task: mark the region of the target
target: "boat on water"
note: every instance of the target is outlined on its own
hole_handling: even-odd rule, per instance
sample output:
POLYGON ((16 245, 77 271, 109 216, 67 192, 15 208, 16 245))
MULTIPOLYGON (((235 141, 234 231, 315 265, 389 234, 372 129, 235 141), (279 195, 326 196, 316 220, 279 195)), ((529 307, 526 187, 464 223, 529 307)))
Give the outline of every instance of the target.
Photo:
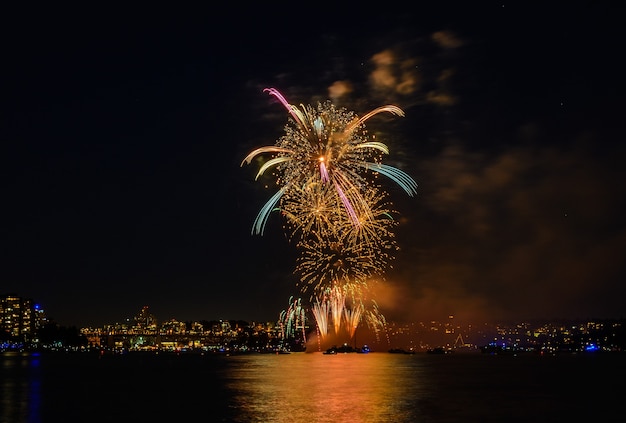
POLYGON ((370 353, 370 348, 366 345, 359 348, 353 347, 345 343, 341 346, 337 347, 338 346, 333 346, 325 351, 323 354, 327 355, 331 355, 347 353, 370 353))
POLYGON ((430 349, 429 348, 426 352, 429 354, 450 354, 454 352, 455 351, 449 348, 437 347, 434 348, 430 349))
POLYGON ((400 348, 391 348, 393 349, 389 349, 388 352, 394 354, 415 354, 415 350, 412 348, 408 350, 400 348))

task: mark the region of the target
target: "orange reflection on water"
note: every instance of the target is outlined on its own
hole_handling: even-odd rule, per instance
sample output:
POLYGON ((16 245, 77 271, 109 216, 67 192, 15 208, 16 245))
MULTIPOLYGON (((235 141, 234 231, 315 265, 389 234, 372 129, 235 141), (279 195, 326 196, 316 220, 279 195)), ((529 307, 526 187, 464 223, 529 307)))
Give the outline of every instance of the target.
POLYGON ((358 354, 354 353, 327 355, 319 353, 297 353, 283 356, 256 356, 234 357, 242 362, 231 369, 229 388, 236 392, 234 407, 240 410, 242 416, 255 416, 255 422, 335 422, 342 421, 365 422, 397 422, 412 421, 419 416, 417 405, 422 390, 420 376, 419 357, 381 353, 358 354))

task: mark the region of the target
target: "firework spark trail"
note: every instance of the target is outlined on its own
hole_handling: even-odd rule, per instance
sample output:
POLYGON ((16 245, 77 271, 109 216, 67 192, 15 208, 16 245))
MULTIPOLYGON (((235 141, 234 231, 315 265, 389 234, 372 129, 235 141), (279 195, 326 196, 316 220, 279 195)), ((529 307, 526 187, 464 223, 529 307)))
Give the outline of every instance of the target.
POLYGON ((285 188, 283 187, 273 195, 267 203, 263 207, 254 222, 253 227, 253 232, 260 233, 261 235, 264 233, 264 229, 270 213, 273 211, 276 205, 285 191, 285 188))
POLYGON ((324 300, 320 302, 317 298, 312 306, 312 312, 316 321, 317 327, 322 339, 326 337, 328 333, 328 319, 329 313, 328 306, 328 302, 324 300))
POLYGON ((386 165, 379 163, 366 163, 365 166, 366 168, 382 174, 388 177, 398 184, 399 186, 403 188, 408 195, 412 196, 417 193, 417 184, 409 175, 397 168, 386 165))
POLYGON ((303 341, 306 342, 305 324, 306 316, 306 309, 302 306, 300 298, 296 299, 295 300, 292 295, 290 298, 290 305, 288 309, 281 312, 280 316, 281 328, 281 332, 283 339, 285 339, 290 336, 295 336, 299 329, 302 333, 303 341))
POLYGON ((328 301, 330 306, 330 311, 332 318, 334 330, 335 334, 339 334, 339 330, 341 326, 342 321, 342 317, 344 313, 345 303, 345 297, 343 291, 338 287, 331 288, 330 297, 328 301))
POLYGON ((361 319, 363 308, 361 304, 357 305, 353 305, 351 309, 346 308, 344 312, 346 320, 346 326, 348 330, 350 339, 354 337, 357 327, 361 319))

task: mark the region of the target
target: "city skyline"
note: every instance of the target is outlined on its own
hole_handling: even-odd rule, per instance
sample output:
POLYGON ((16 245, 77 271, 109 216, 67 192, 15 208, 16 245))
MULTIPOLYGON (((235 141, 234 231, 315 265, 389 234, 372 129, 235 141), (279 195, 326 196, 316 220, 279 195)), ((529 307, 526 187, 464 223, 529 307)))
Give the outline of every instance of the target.
MULTIPOLYGON (((71 323, 60 322, 55 319, 53 314, 49 315, 47 307, 33 298, 23 297, 16 293, 0 293, 0 300, 17 300, 30 307, 29 315, 39 314, 44 321, 58 326, 84 328, 103 328, 118 325, 133 325, 142 320, 139 316, 149 316, 150 324, 157 325, 172 322, 191 324, 202 322, 245 322, 251 325, 262 324, 276 325, 285 324, 292 324, 286 316, 286 309, 282 310, 275 319, 257 320, 249 320, 240 318, 236 316, 227 316, 215 317, 207 316, 196 319, 180 319, 173 315, 163 317, 155 314, 149 305, 145 304, 129 312, 101 325, 78 325, 71 323)), ((553 324, 608 321, 623 321, 625 317, 590 316, 577 318, 563 318, 543 319, 539 318, 515 320, 492 320, 488 321, 466 320, 460 320, 457 316, 450 315, 437 319, 429 319, 422 321, 389 321, 385 322, 392 327, 420 323, 437 323, 443 325, 480 325, 484 324, 493 325, 546 324, 553 324)), ((307 308, 305 312, 305 324, 312 332, 317 325, 312 310, 307 308)), ((360 322, 359 327, 367 330, 365 322, 360 322)))
POLYGON ((351 333, 343 332, 321 337, 315 317, 298 320, 282 317, 279 321, 265 322, 250 322, 234 319, 183 321, 172 319, 161 320, 151 312, 149 306, 144 306, 134 315, 100 327, 61 326, 46 316, 44 307, 30 299, 12 295, 0 295, 0 352, 20 350, 39 351, 122 353, 133 351, 199 352, 221 354, 299 352, 373 352, 408 353, 423 352, 438 354, 458 352, 477 352, 494 354, 540 353, 545 354, 593 352, 623 352, 626 339, 624 319, 602 319, 580 320, 502 322, 462 322, 449 315, 445 321, 411 322, 406 323, 388 322, 382 330, 373 332, 365 325, 351 333))
POLYGON ((130 11, 73 19, 60 10, 37 16, 17 12, 2 30, 5 47, 0 125, 3 194, 0 293, 15 292, 43 303, 59 324, 100 325, 148 303, 157 315, 192 321, 210 315, 253 321, 275 320, 297 296, 296 252, 284 234, 280 213, 270 213, 263 236, 252 234, 254 218, 276 189, 270 176, 254 181, 258 166, 240 167, 242 159, 257 146, 273 144, 282 133, 286 111, 262 89, 275 86, 294 105, 329 100, 362 116, 382 104, 397 104, 406 116, 371 119, 367 128, 390 147, 387 162, 415 178, 418 193, 410 198, 391 183, 385 186, 399 215, 395 241, 401 249, 375 292, 381 313, 394 322, 440 319, 450 314, 469 320, 623 317, 626 306, 626 226, 623 219, 626 195, 622 112, 623 66, 617 54, 623 34, 617 6, 554 4, 540 8, 506 3, 464 6, 418 5, 417 10, 333 11, 342 23, 308 28, 287 9, 229 10, 219 17, 228 27, 217 30, 211 12, 147 15, 130 11))

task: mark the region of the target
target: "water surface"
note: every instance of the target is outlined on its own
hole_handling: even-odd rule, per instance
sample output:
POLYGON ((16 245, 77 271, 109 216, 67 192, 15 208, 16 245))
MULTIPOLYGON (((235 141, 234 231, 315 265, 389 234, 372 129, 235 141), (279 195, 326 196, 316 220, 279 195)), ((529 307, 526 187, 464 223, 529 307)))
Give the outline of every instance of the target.
POLYGON ((529 355, 513 356, 493 356, 481 354, 413 355, 383 353, 326 355, 317 353, 267 354, 227 356, 131 354, 100 357, 89 354, 62 354, 48 355, 0 354, 0 423, 53 422, 129 422, 152 421, 261 422, 372 422, 552 422, 583 418, 606 419, 622 413, 621 406, 625 392, 624 382, 626 375, 624 355, 620 353, 546 356, 529 355))

